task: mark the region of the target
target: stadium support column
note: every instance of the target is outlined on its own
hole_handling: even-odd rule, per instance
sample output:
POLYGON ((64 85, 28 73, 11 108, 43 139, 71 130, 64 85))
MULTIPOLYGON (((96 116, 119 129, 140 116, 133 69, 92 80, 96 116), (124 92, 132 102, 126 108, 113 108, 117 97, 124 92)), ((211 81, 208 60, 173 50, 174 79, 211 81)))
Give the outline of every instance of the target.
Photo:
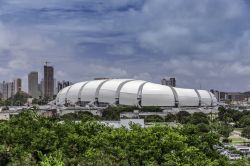
POLYGON ((214 103, 213 98, 211 94, 211 92, 209 92, 209 93, 211 100, 211 107, 213 107, 214 103))
POLYGON ((175 89, 173 88, 175 87, 169 86, 171 89, 174 95, 175 101, 175 107, 177 107, 178 109, 179 105, 179 100, 178 95, 175 89))
POLYGON ((99 108, 99 103, 98 98, 99 100, 99 94, 100 90, 104 83, 105 83, 110 80, 108 79, 104 81, 97 87, 95 94, 95 106, 96 104, 99 108))
POLYGON ((197 89, 195 89, 196 94, 197 93, 199 100, 199 106, 200 108, 202 103, 201 102, 201 97, 197 89))
POLYGON ((142 100, 142 91, 145 84, 149 82, 145 82, 141 84, 138 90, 137 94, 138 106, 141 107, 142 107, 142 102, 141 104, 142 100))
POLYGON ((65 98, 66 104, 71 104, 73 103, 69 103, 68 96, 68 94, 72 86, 70 86, 67 91, 66 93, 66 97, 65 98))
POLYGON ((83 89, 90 81, 88 81, 84 83, 80 89, 78 93, 78 100, 80 107, 82 102, 81 97, 82 91, 83 89))

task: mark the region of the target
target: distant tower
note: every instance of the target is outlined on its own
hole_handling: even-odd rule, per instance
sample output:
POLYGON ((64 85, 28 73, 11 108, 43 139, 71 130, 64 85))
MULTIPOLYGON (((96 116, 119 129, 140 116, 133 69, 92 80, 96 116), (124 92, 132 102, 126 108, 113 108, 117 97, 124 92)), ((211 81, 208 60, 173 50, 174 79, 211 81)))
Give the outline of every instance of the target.
POLYGON ((0 99, 4 98, 3 97, 3 83, 0 83, 0 99))
POLYGON ((14 83, 13 82, 10 82, 6 83, 7 97, 6 99, 10 98, 14 96, 14 83))
POLYGON ((161 84, 164 85, 169 86, 176 87, 176 79, 174 78, 170 78, 168 79, 164 78, 161 80, 161 84))
POLYGON ((18 79, 15 79, 13 83, 14 85, 14 94, 15 94, 22 91, 22 80, 20 78, 16 78, 18 79))
POLYGON ((52 66, 48 66, 48 62, 46 62, 46 65, 44 67, 44 93, 43 92, 44 97, 54 98, 53 97, 54 93, 54 68, 52 66))
POLYGON ((30 74, 29 72, 28 79, 28 91, 29 95, 30 95, 34 98, 39 98, 38 87, 38 72, 31 72, 30 74))

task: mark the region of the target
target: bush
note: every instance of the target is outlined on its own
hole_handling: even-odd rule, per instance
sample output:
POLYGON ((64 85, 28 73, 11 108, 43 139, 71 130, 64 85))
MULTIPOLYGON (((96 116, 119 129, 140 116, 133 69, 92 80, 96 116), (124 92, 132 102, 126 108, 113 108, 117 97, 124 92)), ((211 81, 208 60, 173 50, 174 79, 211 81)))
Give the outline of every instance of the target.
POLYGON ((160 107, 154 106, 146 106, 141 108, 141 112, 162 112, 163 111, 160 107))
POLYGON ((176 116, 173 114, 169 113, 166 117, 165 115, 165 122, 172 122, 176 121, 176 116))
POLYGON ((190 120, 191 114, 186 111, 181 111, 176 114, 177 120, 179 123, 185 124, 189 122, 190 120))
POLYGON ((65 114, 59 118, 62 120, 78 121, 85 121, 83 122, 95 120, 100 120, 100 117, 99 116, 95 116, 91 113, 86 111, 85 112, 81 111, 75 113, 71 113, 65 114))
POLYGON ((145 122, 164 122, 164 120, 161 116, 155 115, 148 115, 150 116, 145 116, 145 120, 144 118, 145 122))
POLYGON ((199 124, 201 123, 205 124, 209 124, 209 120, 206 114, 201 112, 196 112, 192 114, 189 121, 191 122, 189 123, 195 124, 199 124))
POLYGON ((210 128, 208 124, 203 123, 199 123, 197 126, 197 127, 199 131, 199 132, 206 133, 210 132, 210 128))
POLYGON ((120 113, 125 112, 133 112, 134 110, 138 110, 138 108, 134 106, 119 106, 113 107, 115 106, 109 106, 109 107, 103 110, 102 114, 102 118, 105 120, 119 120, 120 118, 120 113))

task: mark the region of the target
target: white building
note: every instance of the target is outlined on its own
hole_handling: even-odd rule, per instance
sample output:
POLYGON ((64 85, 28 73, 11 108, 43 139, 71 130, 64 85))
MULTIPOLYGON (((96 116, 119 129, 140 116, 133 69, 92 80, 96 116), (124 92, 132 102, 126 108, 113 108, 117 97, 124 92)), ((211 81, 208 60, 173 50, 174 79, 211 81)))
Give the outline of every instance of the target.
POLYGON ((171 87, 153 83, 141 80, 127 79, 105 79, 103 80, 96 80, 81 82, 75 84, 65 88, 60 91, 57 96, 56 101, 56 105, 65 105, 63 104, 75 105, 88 106, 93 105, 102 106, 116 104, 132 106, 151 106, 174 107, 212 107, 217 105, 217 100, 211 92, 204 90, 187 89, 171 87))

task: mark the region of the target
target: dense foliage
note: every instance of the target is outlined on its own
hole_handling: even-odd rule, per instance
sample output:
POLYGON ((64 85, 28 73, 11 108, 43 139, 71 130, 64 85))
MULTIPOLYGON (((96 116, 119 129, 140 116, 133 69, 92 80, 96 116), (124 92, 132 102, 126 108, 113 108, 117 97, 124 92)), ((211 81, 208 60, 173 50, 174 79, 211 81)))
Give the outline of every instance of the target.
POLYGON ((125 112, 133 112, 135 110, 139 110, 141 112, 160 112, 163 110, 159 107, 152 106, 144 107, 140 108, 135 106, 125 106, 119 105, 121 106, 110 106, 103 110, 103 119, 106 120, 119 120, 120 118, 120 113, 125 112))
POLYGON ((60 119, 66 121, 64 120, 77 121, 85 121, 83 122, 94 120, 92 121, 96 120, 100 120, 102 118, 98 116, 95 116, 89 112, 75 112, 77 113, 72 113, 64 114, 64 115, 60 117, 60 119))
POLYGON ((103 119, 106 120, 119 120, 120 118, 120 113, 125 112, 133 112, 133 111, 138 109, 137 107, 133 106, 123 106, 113 107, 111 106, 103 110, 102 115, 103 119))
MULTIPOLYGON (((105 126, 98 122, 85 120, 80 123, 76 123, 68 120, 62 122, 57 119, 46 118, 39 116, 34 111, 26 111, 8 121, 0 122, 0 165, 57 165, 61 166, 66 165, 200 165, 198 166, 207 165, 234 165, 225 158, 221 156, 213 149, 213 145, 219 144, 219 136, 212 132, 204 131, 200 131, 198 127, 191 124, 176 128, 160 125, 147 128, 141 128, 136 125, 132 125, 130 130, 123 128, 116 129, 105 126)), ((240 165, 245 163, 236 163, 240 165)))
POLYGON ((23 92, 19 92, 17 93, 13 96, 13 97, 6 100, 1 100, 0 98, 0 106, 12 106, 10 105, 18 106, 22 106, 26 104, 24 103, 26 103, 29 96, 29 95, 23 92))
POLYGON ((223 107, 220 107, 219 110, 218 116, 219 120, 225 123, 226 124, 230 123, 234 123, 235 125, 235 127, 243 127, 250 126, 250 112, 249 110, 245 110, 241 112, 241 111, 231 109, 227 109, 223 107))

